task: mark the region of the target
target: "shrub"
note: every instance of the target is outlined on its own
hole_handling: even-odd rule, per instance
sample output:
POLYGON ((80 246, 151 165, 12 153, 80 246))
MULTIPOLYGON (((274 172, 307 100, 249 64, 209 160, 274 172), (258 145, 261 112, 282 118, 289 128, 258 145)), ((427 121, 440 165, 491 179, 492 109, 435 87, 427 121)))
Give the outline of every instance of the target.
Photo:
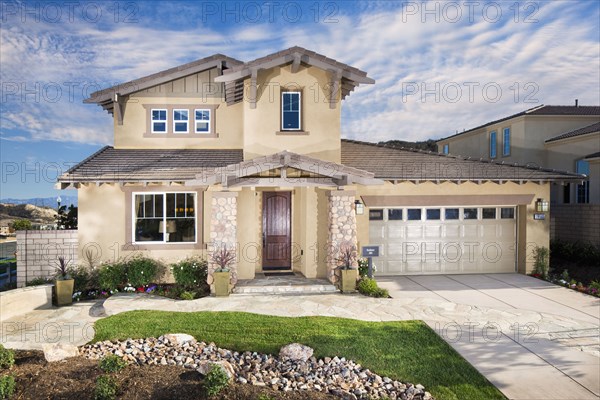
POLYGON ((595 289, 598 291, 600 291, 600 282, 593 280, 589 285, 590 288, 595 289))
POLYGON ((78 266, 69 268, 68 272, 70 276, 74 279, 74 291, 77 292, 83 292, 83 291, 96 288, 98 284, 97 281, 97 272, 83 266, 78 266))
POLYGON ((9 369, 13 366, 15 361, 14 358, 14 353, 11 349, 6 349, 1 343, 0 345, 0 369, 9 369))
POLYGON ((383 298, 389 297, 389 294, 387 290, 379 287, 374 279, 368 278, 362 278, 358 283, 357 287, 359 292, 362 294, 370 297, 383 298))
POLYGON ((543 279, 547 279, 548 275, 549 265, 549 248, 536 246, 534 250, 534 255, 535 261, 534 265, 533 274, 539 274, 543 279))
POLYGON ((14 395, 16 387, 16 383, 13 376, 7 375, 3 376, 0 376, 0 399, 8 399, 14 395))
POLYGON ((220 393, 229 383, 229 378, 224 368, 217 364, 215 364, 208 373, 205 378, 204 383, 204 387, 208 395, 209 396, 214 396, 220 393))
POLYGON ((49 284, 53 282, 53 280, 52 278, 42 277, 36 277, 38 278, 34 278, 26 282, 26 286, 33 286, 44 285, 49 284))
POLYGON ((146 257, 135 257, 127 262, 126 267, 127 280, 132 286, 137 287, 144 286, 156 280, 159 274, 160 266, 159 262, 146 257))
POLYGON ((108 355, 101 360, 100 360, 99 364, 99 368, 105 372, 109 373, 112 372, 119 372, 127 366, 127 362, 115 355, 108 355))
POLYGON ((171 267, 175 281, 179 285, 187 289, 195 288, 201 286, 205 286, 207 277, 207 261, 199 257, 190 257, 179 262, 172 264, 171 267))
POLYGON ((183 300, 192 300, 195 298, 195 294, 193 292, 187 291, 183 291, 180 295, 179 297, 183 300))
POLYGON ((10 223, 10 228, 14 231, 26 230, 30 230, 32 229, 32 225, 30 221, 25 219, 20 219, 13 221, 11 225, 10 223))
POLYGON ((116 289, 120 286, 124 285, 126 280, 126 273, 125 264, 118 261, 114 263, 108 263, 101 266, 98 271, 98 283, 101 289, 109 290, 110 291, 116 289))
POLYGON ((362 279, 362 277, 367 277, 368 275, 368 260, 365 258, 362 258, 358 259, 358 269, 359 275, 362 279))
POLYGON ((94 400, 111 400, 116 399, 118 388, 117 382, 111 376, 103 375, 98 377, 96 381, 96 385, 94 393, 94 400))

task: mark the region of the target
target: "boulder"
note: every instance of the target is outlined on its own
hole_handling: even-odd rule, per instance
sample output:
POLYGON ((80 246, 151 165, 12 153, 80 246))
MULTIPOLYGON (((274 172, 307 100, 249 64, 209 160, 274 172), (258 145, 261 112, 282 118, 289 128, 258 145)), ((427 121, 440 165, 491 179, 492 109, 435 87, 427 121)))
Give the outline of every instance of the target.
POLYGON ((227 361, 223 360, 219 361, 203 360, 198 363, 198 367, 196 371, 205 376, 210 372, 213 367, 218 366, 222 367, 226 373, 230 381, 234 378, 235 372, 231 364, 227 361))
POLYGON ((55 362, 63 360, 67 358, 79 356, 79 352, 78 347, 70 344, 60 343, 50 343, 43 345, 43 350, 46 361, 51 362, 55 362))
POLYGON ((164 339, 168 340, 171 344, 178 345, 182 345, 187 342, 191 342, 192 343, 196 342, 196 339, 192 336, 188 334, 178 333, 174 333, 176 334, 166 334, 164 335, 164 339))
POLYGON ((281 348, 279 354, 279 359, 286 359, 294 361, 301 361, 305 362, 313 356, 314 350, 307 346, 297 343, 292 343, 281 348))

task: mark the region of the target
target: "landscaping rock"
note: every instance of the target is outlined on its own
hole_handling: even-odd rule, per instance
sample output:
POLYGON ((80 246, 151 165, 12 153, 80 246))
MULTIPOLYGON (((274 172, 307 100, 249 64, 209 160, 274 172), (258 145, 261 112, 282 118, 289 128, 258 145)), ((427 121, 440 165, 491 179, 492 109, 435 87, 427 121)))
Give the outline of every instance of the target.
POLYGON ((45 359, 49 362, 55 362, 63 360, 70 357, 75 357, 79 355, 79 350, 76 346, 68 344, 58 343, 53 343, 49 344, 43 344, 43 350, 45 359))
POLYGON ((339 357, 316 359, 311 348, 297 343, 282 347, 279 357, 255 352, 246 352, 240 353, 218 347, 213 343, 196 342, 190 335, 172 334, 162 336, 158 338, 134 339, 113 342, 107 341, 86 345, 81 348, 81 354, 90 359, 100 359, 110 354, 119 355, 129 363, 140 365, 176 365, 197 371, 205 376, 215 364, 222 366, 231 380, 259 387, 266 387, 283 392, 296 391, 317 391, 345 399, 377 399, 388 398, 394 400, 429 400, 433 399, 423 386, 400 382, 387 377, 377 375, 354 361, 339 357))
POLYGON ((167 334, 163 336, 163 337, 171 343, 177 345, 182 345, 187 342, 196 342, 196 339, 192 336, 188 334, 178 333, 174 333, 176 334, 167 334))
POLYGON ((298 343, 294 343, 285 346, 280 349, 279 355, 280 359, 284 360, 288 359, 294 361, 301 361, 305 362, 313 356, 314 350, 307 346, 298 343))

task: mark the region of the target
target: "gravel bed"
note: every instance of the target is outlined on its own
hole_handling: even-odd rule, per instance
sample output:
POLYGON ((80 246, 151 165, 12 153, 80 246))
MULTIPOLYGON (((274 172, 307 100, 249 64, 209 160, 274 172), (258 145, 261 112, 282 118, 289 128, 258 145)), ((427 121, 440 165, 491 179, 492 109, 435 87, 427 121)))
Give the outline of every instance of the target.
POLYGON ((82 346, 79 352, 85 357, 91 359, 100 359, 110 354, 118 355, 131 364, 144 365, 176 365, 206 373, 207 365, 220 364, 235 382, 266 387, 281 391, 308 390, 332 394, 345 399, 374 399, 383 398, 409 400, 432 400, 432 396, 420 385, 405 383, 379 376, 351 360, 335 357, 318 359, 312 356, 312 349, 296 344, 290 346, 306 349, 306 354, 291 358, 283 355, 296 353, 285 353, 283 347, 279 357, 253 352, 237 352, 220 348, 213 343, 198 342, 188 335, 178 334, 169 334, 158 338, 134 339, 113 342, 108 341, 82 346))

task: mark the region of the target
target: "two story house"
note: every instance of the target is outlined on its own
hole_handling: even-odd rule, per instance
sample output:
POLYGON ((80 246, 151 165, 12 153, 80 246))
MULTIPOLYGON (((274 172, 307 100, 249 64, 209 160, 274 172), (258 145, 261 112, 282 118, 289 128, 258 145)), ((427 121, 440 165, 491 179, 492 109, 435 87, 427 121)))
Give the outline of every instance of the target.
MULTIPOLYGON (((93 242, 105 261, 138 252, 170 262, 191 255, 205 255, 224 246, 238 253, 231 275, 232 284, 265 271, 292 271, 308 278, 326 278, 336 283, 339 254, 346 248, 357 250, 366 245, 380 245, 380 256, 376 261, 380 274, 435 274, 530 271, 534 262, 528 255, 533 245, 549 246, 549 222, 540 210, 549 197, 551 182, 581 182, 581 175, 466 158, 341 139, 341 105, 355 89, 375 82, 364 71, 297 46, 247 62, 218 54, 91 94, 86 102, 100 105, 114 117, 114 146, 106 146, 60 176, 58 187, 78 189, 80 251, 93 242)), ((215 266, 209 265, 209 284, 215 266)))
POLYGON ((479 157, 500 162, 542 166, 548 168, 585 174, 588 178, 583 182, 551 185, 551 195, 553 226, 553 236, 561 239, 590 241, 600 246, 600 231, 597 227, 600 223, 600 159, 597 155, 600 151, 600 106, 582 106, 577 103, 572 106, 547 106, 543 105, 518 113, 439 140, 438 147, 443 153, 460 154, 464 156, 479 157))

